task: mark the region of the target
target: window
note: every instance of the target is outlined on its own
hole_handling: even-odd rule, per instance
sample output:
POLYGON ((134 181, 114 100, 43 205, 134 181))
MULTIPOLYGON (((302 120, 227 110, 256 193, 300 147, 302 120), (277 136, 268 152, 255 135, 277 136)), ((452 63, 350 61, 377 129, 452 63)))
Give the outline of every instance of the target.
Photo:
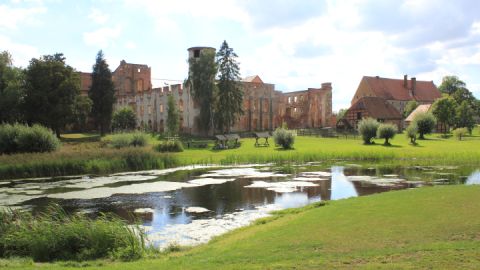
POLYGON ((140 67, 139 69, 138 67, 137 72, 140 73, 141 71, 140 67))
POLYGON ((288 97, 288 104, 291 104, 292 102, 292 97, 288 97))
POLYGON ((294 97, 294 101, 296 104, 297 100, 297 96, 294 97))
POLYGON ((362 113, 361 112, 357 112, 357 117, 355 118, 360 119, 362 118, 362 113))
POLYGON ((147 110, 148 114, 151 115, 152 113, 152 109, 150 105, 148 105, 147 110))
POLYGON ((164 109, 163 104, 160 104, 160 113, 163 113, 164 111, 164 109))
POLYGON ((196 49, 195 51, 194 49, 194 58, 199 58, 200 56, 200 50, 196 49))

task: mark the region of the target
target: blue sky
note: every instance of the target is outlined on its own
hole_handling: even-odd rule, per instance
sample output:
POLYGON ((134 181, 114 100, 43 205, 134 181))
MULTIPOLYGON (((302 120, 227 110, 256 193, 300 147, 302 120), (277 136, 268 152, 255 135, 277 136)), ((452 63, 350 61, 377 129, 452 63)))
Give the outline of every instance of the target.
MULTIPOLYGON (((83 1, 39 0, 0 0, 0 51, 7 50, 13 55, 15 65, 26 67, 31 58, 61 52, 66 56, 68 64, 81 71, 90 72, 97 52, 102 49, 113 71, 121 60, 151 66, 153 79, 183 80, 187 73, 187 48, 194 46, 209 46, 218 48, 225 39, 239 56, 242 77, 258 74, 265 82, 276 84, 277 90, 292 91, 321 86, 322 82, 332 82, 334 110, 347 107, 363 75, 399 78, 406 74, 419 80, 432 80, 439 86, 444 75, 456 75, 466 82, 469 89, 480 99, 480 1, 444 0, 347 0, 343 1, 315 0, 205 0, 201 1, 111 0, 83 1)), ((153 80, 154 85, 161 84, 161 80, 153 80)))

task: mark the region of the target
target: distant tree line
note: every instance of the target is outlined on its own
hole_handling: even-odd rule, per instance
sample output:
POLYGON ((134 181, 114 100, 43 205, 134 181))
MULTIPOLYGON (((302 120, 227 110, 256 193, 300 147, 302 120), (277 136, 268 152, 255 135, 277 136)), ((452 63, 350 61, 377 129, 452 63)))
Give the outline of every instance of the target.
POLYGON ((13 66, 13 59, 9 52, 3 50, 0 54, 0 123, 25 123, 29 125, 40 124, 53 130, 57 136, 69 125, 77 125, 81 130, 85 128, 88 117, 92 117, 102 134, 110 128, 114 99, 114 90, 111 73, 101 51, 97 54, 97 61, 93 67, 92 78, 92 84, 88 97, 80 95, 80 76, 71 66, 67 65, 63 54, 59 53, 31 59, 26 69, 13 66))

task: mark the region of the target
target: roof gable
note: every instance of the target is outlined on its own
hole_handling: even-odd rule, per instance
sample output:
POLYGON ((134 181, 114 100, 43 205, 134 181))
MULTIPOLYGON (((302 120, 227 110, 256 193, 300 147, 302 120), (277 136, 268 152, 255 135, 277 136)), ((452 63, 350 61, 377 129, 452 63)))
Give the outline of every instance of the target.
POLYGON ((382 98, 374 97, 363 97, 356 102, 351 106, 349 110, 366 110, 370 117, 378 119, 402 119, 402 115, 389 103, 382 98))
POLYGON ((405 121, 410 122, 412 122, 414 118, 418 113, 427 112, 428 112, 432 104, 423 104, 418 106, 417 107, 417 108, 411 112, 405 120, 405 121))
POLYGON ((401 101, 415 100, 425 102, 432 102, 436 99, 442 97, 440 92, 432 81, 415 81, 415 89, 413 89, 412 79, 407 80, 407 86, 404 85, 405 81, 402 79, 398 79, 382 78, 377 76, 375 77, 364 76, 361 80, 366 82, 369 87, 376 97, 383 98, 387 100, 403 100, 401 101))
POLYGON ((263 82, 259 76, 257 75, 252 75, 254 76, 250 76, 246 77, 240 81, 246 82, 259 83, 263 83, 263 82))

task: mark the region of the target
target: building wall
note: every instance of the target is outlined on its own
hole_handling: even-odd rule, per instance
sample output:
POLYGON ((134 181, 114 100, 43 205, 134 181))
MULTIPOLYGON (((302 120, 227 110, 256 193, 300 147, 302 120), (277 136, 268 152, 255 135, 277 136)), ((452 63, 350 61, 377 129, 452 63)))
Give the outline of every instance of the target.
POLYGON ((128 95, 132 96, 145 91, 149 91, 152 89, 151 80, 151 68, 146 65, 133 64, 127 63, 123 60, 122 60, 116 70, 112 74, 112 79, 114 83, 116 92, 116 96, 120 96, 119 97, 128 95))

